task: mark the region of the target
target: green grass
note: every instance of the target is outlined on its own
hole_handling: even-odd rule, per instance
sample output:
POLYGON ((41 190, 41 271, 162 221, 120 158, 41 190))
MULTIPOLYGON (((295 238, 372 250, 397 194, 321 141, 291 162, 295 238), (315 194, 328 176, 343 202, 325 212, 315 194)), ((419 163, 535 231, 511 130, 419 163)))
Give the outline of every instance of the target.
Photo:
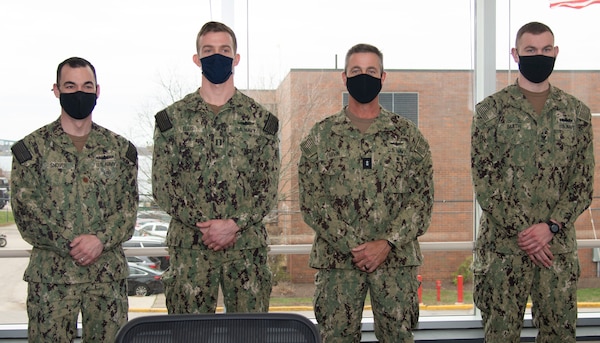
MULTIPOLYGON (((424 304, 430 305, 455 304, 457 301, 457 292, 449 290, 441 290, 441 301, 437 302, 437 294, 435 289, 431 290, 425 289, 423 291, 422 300, 424 304)), ((312 306, 312 297, 271 297, 270 304, 272 306, 312 306)), ((465 291, 463 295, 463 303, 472 303, 472 295, 470 291, 465 291)), ((368 295, 365 301, 366 306, 370 305, 370 299, 368 295)))
POLYGON ((0 226, 14 224, 14 220, 12 211, 9 211, 5 209, 1 210, 0 211, 0 226))
POLYGON ((300 297, 296 298, 280 297, 271 297, 270 302, 270 306, 312 306, 312 297, 300 297))
POLYGON ((587 288, 583 289, 579 289, 577 292, 578 302, 600 302, 600 288, 587 288))
MULTIPOLYGON (((422 303, 428 305, 445 305, 454 304, 458 302, 458 293, 456 289, 448 290, 442 288, 440 292, 440 301, 437 300, 437 289, 422 289, 422 303)), ((463 292, 463 296, 462 303, 469 304, 473 302, 472 291, 465 289, 463 292)))
MULTIPOLYGON (((423 289, 422 296, 422 303, 429 306, 436 305, 452 305, 457 303, 458 299, 458 295, 456 290, 446 290, 442 289, 440 293, 440 301, 437 300, 437 291, 434 289, 423 289)), ((312 306, 312 297, 272 297, 270 303, 271 306, 312 306)), ((578 302, 600 302, 600 288, 587 288, 578 290, 578 302)), ((463 293, 463 304, 472 304, 473 302, 472 291, 465 289, 463 293)), ((368 296, 365 302, 366 306, 370 305, 370 300, 368 296)))

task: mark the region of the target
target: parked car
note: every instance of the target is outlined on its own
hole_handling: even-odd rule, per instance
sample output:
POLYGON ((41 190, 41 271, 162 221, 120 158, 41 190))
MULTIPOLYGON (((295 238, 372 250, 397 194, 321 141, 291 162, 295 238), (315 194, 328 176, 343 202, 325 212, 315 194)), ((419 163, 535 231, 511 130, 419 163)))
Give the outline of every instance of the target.
POLYGON ((148 223, 157 222, 161 221, 157 219, 147 218, 138 218, 136 221, 136 225, 135 227, 136 231, 140 231, 138 230, 144 225, 148 223))
POLYGON ((169 223, 165 222, 148 222, 140 227, 138 231, 143 236, 157 236, 165 238, 167 234, 169 226, 169 223))
POLYGON ((160 265, 161 267, 161 262, 158 258, 154 257, 144 256, 127 256, 127 261, 130 263, 134 263, 137 265, 148 267, 148 268, 156 270, 161 270, 160 265))
POLYGON ((140 230, 141 226, 140 224, 139 228, 137 225, 132 236, 133 237, 144 237, 153 238, 151 239, 159 238, 160 240, 164 240, 164 237, 158 236, 151 236, 147 234, 147 232, 140 230))
POLYGON ((133 263, 128 263, 129 267, 129 275, 127 278, 128 295, 145 296, 153 294, 164 293, 164 287, 161 278, 163 272, 159 271, 133 263))
POLYGON ((9 201, 9 192, 10 188, 8 179, 4 177, 0 177, 0 209, 4 208, 9 201))
POLYGON ((134 233, 131 239, 123 243, 123 247, 143 247, 144 243, 151 244, 147 246, 165 246, 165 237, 155 236, 144 236, 139 233, 134 233))
POLYGON ((141 248, 146 247, 166 247, 165 238, 161 237, 153 236, 142 236, 138 237, 132 237, 130 240, 123 242, 122 247, 137 247, 141 248))
POLYGON ((170 221, 171 217, 165 212, 161 210, 145 210, 143 211, 138 211, 137 217, 139 221, 140 220, 150 219, 150 220, 166 222, 170 221))
POLYGON ((148 223, 157 222, 168 223, 171 218, 166 212, 162 211, 138 211, 135 229, 138 230, 144 225, 148 223))
MULTIPOLYGON (((165 238, 156 236, 147 236, 143 237, 133 237, 129 240, 123 243, 122 246, 125 248, 132 247, 136 248, 153 247, 166 247, 165 238)), ((165 271, 170 265, 169 261, 169 257, 165 251, 165 255, 159 256, 151 256, 157 258, 160 262, 160 268, 165 271)))

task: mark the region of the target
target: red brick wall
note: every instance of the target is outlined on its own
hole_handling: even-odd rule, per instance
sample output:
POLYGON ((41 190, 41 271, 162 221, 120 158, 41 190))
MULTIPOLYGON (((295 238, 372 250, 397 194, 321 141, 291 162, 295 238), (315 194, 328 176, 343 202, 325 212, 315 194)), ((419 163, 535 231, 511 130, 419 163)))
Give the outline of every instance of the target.
MULTIPOLYGON (((430 143, 434 168, 435 201, 431 225, 428 232, 419 239, 424 242, 473 241, 474 208, 470 169, 470 128, 473 110, 472 80, 474 75, 469 71, 395 70, 388 70, 382 92, 417 92, 419 97, 419 128, 430 143)), ((342 82, 340 70, 292 70, 276 91, 251 92, 251 96, 264 104, 280 118, 282 167, 277 234, 271 236, 272 244, 312 243, 313 232, 302 220, 298 205, 297 163, 299 156, 299 143, 316 121, 338 112, 342 105, 342 95, 346 90, 342 82)), ((600 113, 600 71, 572 72, 555 71, 551 79, 551 83, 576 96, 586 103, 594 113, 600 113)), ((469 251, 453 252, 424 252, 425 259, 420 271, 425 280, 440 279, 450 283, 459 265, 470 255, 469 251)), ((313 282, 314 271, 308 267, 308 257, 303 255, 289 255, 288 270, 294 282, 313 282)), ((576 222, 578 240, 595 238, 590 213, 586 212, 576 222)), ((591 261, 591 249, 581 249, 580 254, 583 278, 592 278, 596 276, 596 263, 591 261)), ((517 74, 513 71, 510 76, 501 70, 497 75, 497 88, 500 89, 513 82, 517 74)), ((594 117, 595 153, 600 155, 600 117, 594 117)), ((600 225, 600 201, 595 197, 591 211, 596 222, 600 225)), ((599 189, 600 176, 595 179, 595 195, 599 189)), ((600 237, 600 227, 596 232, 600 237)))

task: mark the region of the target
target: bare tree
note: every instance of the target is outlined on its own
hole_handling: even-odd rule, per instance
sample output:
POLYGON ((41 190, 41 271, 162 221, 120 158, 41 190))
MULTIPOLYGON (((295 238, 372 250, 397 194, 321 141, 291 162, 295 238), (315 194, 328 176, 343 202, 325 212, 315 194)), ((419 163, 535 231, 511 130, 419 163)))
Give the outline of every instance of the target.
POLYGON ((158 75, 158 91, 156 96, 148 101, 137 113, 138 125, 133 129, 130 135, 136 143, 139 155, 139 167, 138 180, 140 197, 140 201, 153 203, 152 189, 151 185, 152 175, 152 159, 153 143, 154 125, 155 123, 154 116, 157 112, 182 98, 187 94, 192 92, 196 86, 191 85, 191 82, 173 72, 169 72, 166 76, 162 75, 158 75))
MULTIPOLYGON (((253 97, 279 117, 280 131, 280 155, 281 161, 277 207, 266 219, 272 244, 279 244, 298 243, 295 237, 303 223, 300 212, 299 203, 299 193, 297 171, 297 165, 301 155, 300 142, 306 135, 315 122, 339 109, 339 102, 324 95, 323 87, 330 87, 325 82, 325 74, 332 71, 317 71, 309 73, 291 73, 286 77, 277 91, 247 91, 248 95, 253 97)), ((307 238, 303 237, 301 241, 307 238)))
MULTIPOLYGON (((241 90, 247 95, 253 98, 277 116, 280 122, 280 156, 281 162, 277 200, 277 206, 266 219, 273 244, 284 244, 297 242, 295 235, 304 236, 301 240, 305 240, 306 233, 297 233, 303 224, 299 206, 299 195, 297 165, 301 155, 300 143, 315 122, 340 110, 340 101, 325 94, 332 94, 322 90, 326 87, 339 88, 340 84, 332 84, 327 74, 332 70, 316 70, 312 72, 289 73, 277 90, 241 90)), ((151 200, 151 165, 154 124, 154 116, 156 112, 176 101, 194 90, 196 86, 189 86, 179 80, 183 79, 170 74, 170 77, 160 77, 158 84, 161 91, 152 104, 148 104, 138 113, 139 125, 136 129, 144 146, 140 147, 140 196, 151 200)))

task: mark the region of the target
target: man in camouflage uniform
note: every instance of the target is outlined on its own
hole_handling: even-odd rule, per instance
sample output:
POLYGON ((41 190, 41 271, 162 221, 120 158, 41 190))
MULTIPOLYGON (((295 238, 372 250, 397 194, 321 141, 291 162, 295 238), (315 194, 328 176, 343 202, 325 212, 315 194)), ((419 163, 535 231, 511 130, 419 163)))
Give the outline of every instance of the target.
POLYGON ((119 328, 127 322, 128 304, 126 279, 128 275, 128 266, 121 244, 133 235, 138 202, 137 179, 137 152, 135 147, 124 138, 92 122, 91 114, 100 91, 93 66, 84 59, 72 57, 58 65, 57 80, 53 87, 55 96, 60 99, 62 111, 58 120, 35 131, 12 146, 13 160, 11 177, 12 207, 16 223, 23 239, 33 246, 29 263, 23 279, 28 282, 27 310, 29 318, 28 335, 30 342, 72 342, 77 332, 77 318, 81 310, 83 325, 83 342, 113 342, 119 328))
POLYGON ((168 313, 215 313, 219 286, 223 291, 225 305, 227 312, 267 312, 272 288, 271 273, 267 263, 268 236, 262 220, 276 205, 279 163, 278 148, 278 119, 234 87, 233 69, 239 62, 235 33, 223 23, 209 22, 202 27, 197 38, 197 53, 192 59, 202 70, 202 84, 200 88, 157 114, 154 141, 153 174, 153 193, 158 205, 172 217, 167 238, 170 257, 170 267, 163 276, 168 313))
POLYGON ((412 330, 416 327, 419 314, 417 268, 423 261, 417 237, 425 233, 429 225, 433 202, 432 161, 428 143, 413 123, 380 107, 378 96, 385 78, 382 54, 375 46, 359 44, 348 50, 343 78, 349 92, 349 105, 336 114, 316 124, 301 144, 302 154, 299 164, 300 200, 304 220, 316 233, 310 257, 310 266, 318 270, 316 276, 316 288, 313 303, 323 342, 360 342, 362 313, 366 294, 370 292, 375 324, 375 334, 380 342, 413 342, 412 330))
POLYGON ((542 23, 533 22, 523 26, 518 32, 512 54, 520 69, 516 84, 509 86, 485 99, 477 105, 472 128, 472 144, 471 151, 472 173, 477 199, 483 211, 477 240, 474 267, 475 285, 474 300, 482 315, 486 342, 519 342, 527 298, 531 295, 533 323, 539 330, 536 342, 575 342, 575 328, 577 315, 576 294, 577 281, 580 273, 574 223, 578 216, 590 205, 593 187, 594 157, 590 109, 576 98, 551 85, 548 80, 558 51, 552 31, 542 23))

